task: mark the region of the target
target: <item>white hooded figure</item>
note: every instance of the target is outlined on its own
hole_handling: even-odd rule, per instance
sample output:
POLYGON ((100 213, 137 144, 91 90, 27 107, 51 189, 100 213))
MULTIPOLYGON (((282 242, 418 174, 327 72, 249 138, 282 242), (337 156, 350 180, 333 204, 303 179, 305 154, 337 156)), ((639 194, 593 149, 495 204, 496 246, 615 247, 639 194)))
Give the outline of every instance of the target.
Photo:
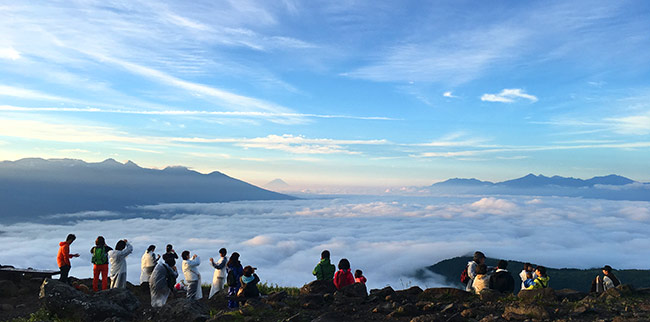
MULTIPOLYGON (((178 273, 174 268, 174 264, 170 266, 171 262, 160 262, 155 267, 149 279, 149 284, 151 299, 151 307, 162 307, 166 302, 173 289, 178 273)), ((171 259, 172 263, 175 259, 171 259)))
POLYGON ((201 276, 199 272, 198 266, 200 265, 200 258, 195 253, 190 259, 189 251, 184 251, 182 254, 183 261, 182 264, 182 268, 185 279, 188 286, 187 293, 187 298, 199 300, 203 297, 201 286, 201 276))
POLYGON ((150 245, 143 255, 141 259, 141 270, 140 283, 150 282, 148 281, 160 257, 158 254, 158 256, 154 253, 155 247, 154 245, 150 245))
POLYGON ((212 298, 216 293, 223 289, 224 289, 226 276, 226 265, 228 261, 228 257, 226 256, 227 252, 225 248, 219 249, 220 257, 216 262, 210 257, 210 264, 215 268, 213 279, 208 299, 209 298, 212 298))
POLYGON ((109 259, 110 269, 111 284, 110 288, 125 288, 127 280, 127 268, 126 257, 133 252, 133 247, 126 239, 118 241, 118 242, 114 250, 109 251, 108 255, 109 259))

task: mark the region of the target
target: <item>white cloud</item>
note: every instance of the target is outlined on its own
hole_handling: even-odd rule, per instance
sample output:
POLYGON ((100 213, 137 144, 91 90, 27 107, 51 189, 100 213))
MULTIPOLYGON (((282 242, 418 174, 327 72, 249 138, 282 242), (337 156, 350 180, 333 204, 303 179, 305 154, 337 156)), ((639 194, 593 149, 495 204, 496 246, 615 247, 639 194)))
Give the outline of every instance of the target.
POLYGON ((641 135, 645 135, 650 134, 650 115, 634 115, 632 116, 621 117, 615 118, 606 118, 605 121, 610 123, 613 127, 616 132, 623 134, 641 135))
POLYGON ((21 58, 20 52, 16 51, 14 48, 8 47, 10 48, 0 48, 0 59, 17 60, 21 58))
POLYGON ((451 91, 446 91, 448 92, 444 92, 443 95, 444 97, 451 98, 457 98, 458 96, 453 95, 451 91))
POLYGON ((528 100, 532 102, 536 102, 539 100, 536 96, 525 93, 525 91, 521 89, 504 89, 498 94, 483 94, 480 99, 483 101, 494 102, 511 103, 516 102, 519 98, 528 100))
POLYGON ((189 250, 202 256, 203 262, 200 268, 204 281, 210 281, 213 270, 206 260, 217 255, 217 250, 222 247, 241 253, 243 264, 256 266, 262 280, 282 285, 299 286, 312 280, 311 272, 323 249, 330 249, 334 264, 344 257, 350 260, 353 267, 366 271, 369 287, 378 288, 389 285, 402 289, 404 280, 423 287, 440 286, 441 280, 415 281, 410 273, 441 260, 480 250, 492 257, 531 261, 551 267, 596 267, 615 262, 618 268, 644 268, 650 253, 647 232, 650 228, 650 203, 573 198, 512 196, 487 197, 423 197, 369 196, 286 201, 270 201, 199 204, 166 204, 140 207, 120 214, 100 211, 63 215, 57 219, 73 221, 53 224, 24 223, 0 226, 0 242, 4 247, 0 255, 0 262, 21 267, 56 269, 54 258, 59 241, 72 231, 78 237, 70 250, 81 253, 81 257, 72 260, 72 275, 89 278, 92 272, 89 249, 97 235, 104 235, 111 245, 121 238, 127 238, 134 244, 135 253, 128 258, 128 279, 133 282, 139 279, 139 257, 149 244, 157 245, 159 251, 167 243, 173 244, 178 251, 189 250), (535 245, 535 257, 531 257, 531 245, 535 245), (619 249, 635 249, 635 252, 620 252, 619 249))
MULTIPOLYGON (((57 96, 44 93, 37 91, 24 88, 17 87, 4 85, 0 85, 0 96, 6 96, 19 98, 26 99, 38 100, 55 101, 59 101, 68 102, 72 100, 57 96)), ((1 106, 2 108, 6 108, 8 106, 1 106)))

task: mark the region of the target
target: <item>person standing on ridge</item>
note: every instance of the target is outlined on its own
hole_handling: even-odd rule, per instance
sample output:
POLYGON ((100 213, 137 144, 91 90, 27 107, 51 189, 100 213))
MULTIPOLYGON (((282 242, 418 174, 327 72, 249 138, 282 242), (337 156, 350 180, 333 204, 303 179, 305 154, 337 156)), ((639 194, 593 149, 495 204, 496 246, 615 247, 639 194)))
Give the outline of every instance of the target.
POLYGON ((132 245, 125 239, 117 242, 115 249, 108 252, 110 266, 111 288, 126 288, 127 278, 127 268, 126 257, 132 253, 133 249, 132 245))
POLYGON ((163 261, 167 261, 168 258, 173 258, 174 260, 178 260, 179 257, 178 256, 175 252, 173 248, 173 245, 169 244, 166 247, 166 253, 162 255, 163 261))
POLYGON ((151 275, 157 263, 160 258, 160 255, 156 256, 154 252, 155 248, 155 245, 150 245, 147 249, 143 255, 141 259, 141 269, 140 284, 148 283, 151 275))
POLYGON ((188 285, 187 294, 187 299, 192 299, 199 300, 203 298, 201 286, 201 276, 198 267, 201 263, 200 259, 196 253, 190 259, 190 252, 186 250, 183 251, 181 256, 183 260, 182 265, 182 270, 184 274, 185 280, 188 285))
POLYGON ((227 275, 228 293, 228 307, 231 309, 237 308, 239 305, 238 300, 236 299, 238 291, 241 286, 240 278, 243 274, 243 268, 239 260, 240 254, 234 251, 230 257, 226 265, 227 275))
POLYGON ((79 253, 71 254, 69 248, 76 238, 75 234, 69 234, 64 241, 59 244, 60 247, 58 251, 57 258, 57 263, 60 270, 60 281, 68 284, 68 277, 70 269, 71 269, 70 258, 75 257, 79 257, 79 253))
POLYGON ((108 289, 108 262, 109 264, 108 252, 114 249, 106 245, 105 240, 103 236, 98 236, 95 242, 95 246, 91 248, 90 253, 91 251, 92 257, 91 261, 93 264, 93 288, 94 292, 99 292, 99 279, 101 273, 102 285, 102 290, 108 289))
POLYGON ((317 280, 332 280, 334 276, 336 270, 335 266, 330 263, 330 253, 327 249, 321 252, 321 259, 314 269, 312 274, 315 275, 317 280))
POLYGON ((215 262, 213 258, 210 258, 210 264, 214 267, 215 271, 214 272, 212 284, 208 298, 212 298, 215 294, 224 288, 226 275, 226 264, 228 260, 227 256, 227 251, 224 247, 219 250, 220 258, 215 262))
POLYGON ((150 277, 149 282, 151 301, 151 307, 162 307, 166 302, 170 294, 174 291, 174 287, 178 273, 175 266, 175 259, 170 257, 165 260, 157 264, 150 277))

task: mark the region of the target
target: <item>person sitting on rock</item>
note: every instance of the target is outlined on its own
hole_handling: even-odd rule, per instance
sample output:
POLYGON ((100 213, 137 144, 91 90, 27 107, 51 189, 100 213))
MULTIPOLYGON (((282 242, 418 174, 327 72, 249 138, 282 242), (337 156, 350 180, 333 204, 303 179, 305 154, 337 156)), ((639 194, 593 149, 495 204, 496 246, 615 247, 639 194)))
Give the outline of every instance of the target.
POLYGON ((108 255, 109 257, 111 281, 111 288, 126 288, 127 278, 127 268, 126 257, 132 253, 133 249, 132 245, 125 239, 117 242, 116 246, 114 250, 109 251, 108 255))
POLYGON ((340 269, 334 274, 333 282, 337 290, 339 290, 344 287, 355 283, 354 277, 351 272, 350 263, 347 259, 344 258, 339 261, 338 268, 340 269))
POLYGON ((511 274, 507 271, 507 267, 508 263, 504 260, 500 260, 497 265, 497 269, 495 273, 490 276, 489 283, 489 288, 497 291, 503 293, 513 293, 515 284, 514 279, 511 274))
POLYGON ((162 262, 159 262, 155 267, 150 277, 149 282, 151 301, 151 307, 162 307, 166 302, 170 294, 174 291, 176 280, 178 273, 175 264, 175 260, 173 257, 169 257, 162 262))
POLYGON ((259 277, 254 273, 256 269, 251 266, 247 266, 243 268, 243 274, 240 278, 241 287, 237 295, 241 300, 243 305, 246 301, 246 299, 255 298, 259 297, 260 293, 257 285, 260 281, 259 277))
POLYGON ((355 279, 355 283, 360 283, 365 284, 367 281, 366 277, 364 276, 362 270, 357 269, 354 274, 355 279))
POLYGON ((312 274, 315 275, 317 280, 332 280, 336 271, 335 266, 330 263, 330 253, 327 249, 321 252, 321 259, 314 269, 312 274))
POLYGON ((481 265, 478 265, 475 272, 476 274, 473 280, 472 284, 472 288, 475 293, 478 294, 484 289, 489 288, 489 283, 490 277, 487 273, 487 265, 483 264, 479 264, 481 265))
POLYGON ((525 289, 530 285, 524 285, 527 283, 525 283, 527 279, 532 278, 533 280, 537 277, 534 272, 534 268, 532 264, 530 263, 525 263, 522 271, 521 271, 519 275, 522 282, 521 283, 521 289, 525 289), (530 274, 533 277, 529 277, 530 274))
POLYGON ((184 274, 185 280, 188 283, 187 296, 188 299, 192 299, 199 300, 203 298, 201 286, 201 276, 198 267, 201 263, 200 259, 196 253, 190 259, 190 252, 186 250, 182 252, 181 256, 183 260, 182 265, 182 270, 184 274))
POLYGON ((537 289, 546 288, 548 287, 550 278, 546 275, 546 268, 543 266, 537 266, 535 273, 537 276, 534 280, 534 281, 533 285, 528 287, 527 289, 537 289))
MULTIPOLYGON (((482 264, 485 264, 485 256, 482 252, 478 251, 474 252, 473 260, 467 263, 467 275, 469 279, 466 286, 466 291, 471 292, 472 292, 472 289, 473 281, 477 274, 476 271, 477 267, 482 264)), ((487 271, 487 266, 486 269, 487 271)))
POLYGON ((69 248, 76 238, 75 234, 69 234, 64 241, 59 243, 60 247, 57 254, 57 263, 60 270, 60 277, 59 279, 61 282, 68 283, 68 277, 71 266, 70 259, 74 257, 79 257, 79 253, 71 254, 69 248))
POLYGON ((601 293, 616 287, 621 284, 617 277, 616 277, 612 271, 612 267, 606 264, 602 269, 603 275, 602 279, 598 274, 592 283, 591 292, 601 293))
POLYGON ((95 242, 95 246, 91 248, 90 253, 91 251, 92 257, 91 261, 93 264, 93 289, 95 292, 99 291, 99 279, 101 273, 102 285, 102 290, 106 290, 108 287, 108 252, 114 249, 106 245, 105 240, 103 236, 98 236, 95 242))
POLYGON ((526 279, 523 283, 524 287, 522 289, 524 290, 533 285, 534 285, 534 273, 529 271, 527 272, 526 273, 526 279))
POLYGON ((239 307, 239 303, 236 299, 241 283, 240 278, 243 274, 243 268, 239 259, 240 255, 236 252, 233 252, 228 261, 226 265, 226 269, 227 273, 226 281, 228 285, 228 307, 232 309, 239 307))

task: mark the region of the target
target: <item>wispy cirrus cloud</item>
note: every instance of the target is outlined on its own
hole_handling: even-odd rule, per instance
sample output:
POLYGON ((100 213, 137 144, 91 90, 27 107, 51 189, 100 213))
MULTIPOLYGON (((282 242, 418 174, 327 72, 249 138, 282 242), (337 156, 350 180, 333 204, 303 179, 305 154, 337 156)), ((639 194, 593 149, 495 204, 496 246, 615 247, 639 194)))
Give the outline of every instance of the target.
POLYGON ((538 99, 535 95, 528 94, 522 89, 518 89, 503 89, 500 93, 496 94, 483 94, 481 97, 481 101, 494 102, 509 103, 513 103, 521 99, 524 99, 534 103, 538 101, 538 99))

